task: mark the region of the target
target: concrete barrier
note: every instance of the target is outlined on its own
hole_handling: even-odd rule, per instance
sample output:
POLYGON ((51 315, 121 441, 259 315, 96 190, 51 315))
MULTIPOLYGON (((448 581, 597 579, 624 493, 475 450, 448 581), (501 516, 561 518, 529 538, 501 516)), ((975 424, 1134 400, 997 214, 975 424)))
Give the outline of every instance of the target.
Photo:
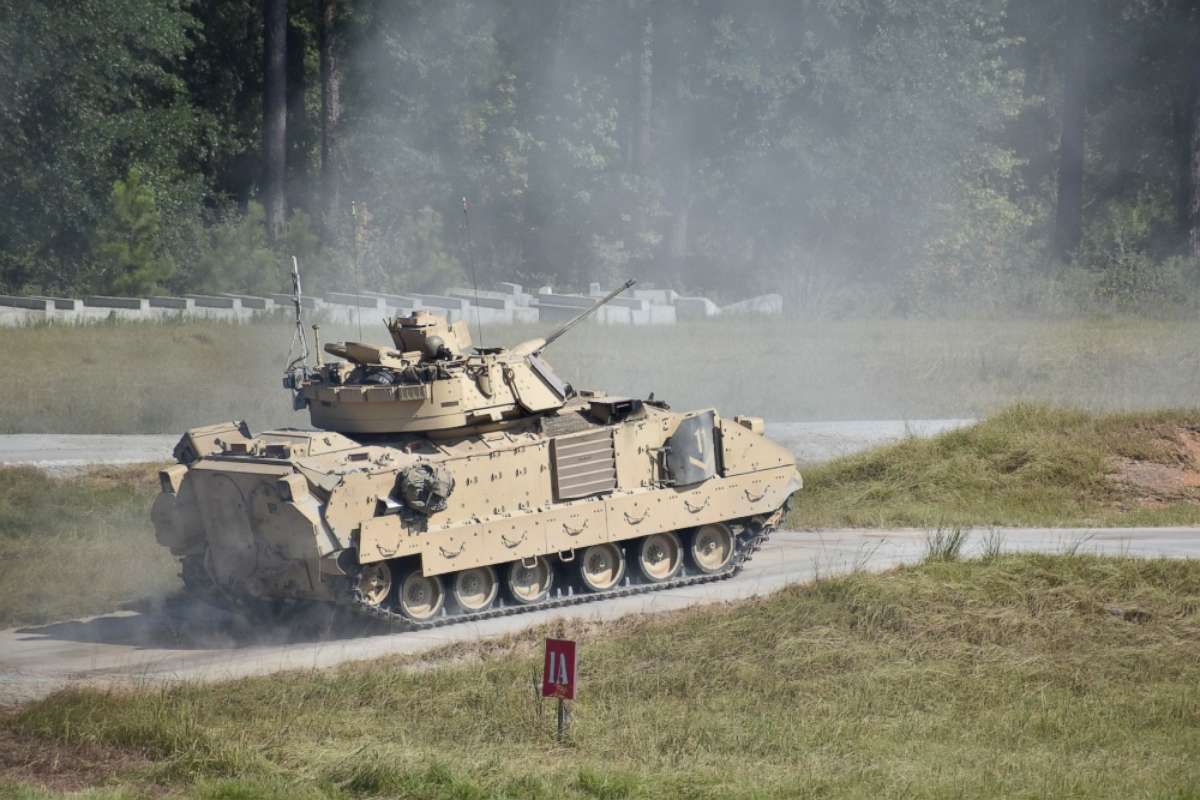
POLYGON ((635 287, 632 291, 635 298, 647 301, 652 304, 663 305, 672 305, 679 296, 678 292, 670 289, 655 289, 653 288, 641 289, 635 287))
POLYGON ((149 300, 144 298, 105 296, 86 296, 84 300, 84 307, 143 311, 149 310, 149 300))
POLYGON ((499 292, 480 290, 476 293, 473 289, 461 288, 451 288, 446 291, 446 296, 466 300, 470 303, 497 309, 511 309, 515 304, 513 297, 499 292))
POLYGON ((53 303, 50 299, 19 296, 2 295, 0 299, 0 326, 10 327, 45 322, 54 318, 54 308, 53 303))
POLYGON ((63 298, 48 296, 35 296, 39 299, 48 300, 53 303, 53 310, 63 312, 77 312, 82 310, 83 304, 82 300, 71 298, 63 298))
POLYGON ((323 298, 328 306, 334 304, 382 311, 386 309, 386 305, 381 297, 370 294, 362 294, 343 292, 325 292, 323 298))
POLYGON ((521 284, 509 282, 497 282, 495 285, 495 291, 499 293, 512 298, 515 306, 517 307, 530 305, 534 296, 529 293, 525 292, 521 284))
POLYGON ((21 296, 0 295, 0 306, 19 309, 40 311, 47 314, 55 309, 52 301, 45 298, 21 296))
POLYGON ((721 315, 721 309, 712 301, 707 298, 699 297, 677 297, 674 301, 674 306, 678 320, 683 321, 704 320, 721 315))
POLYGON ((474 323, 474 317, 470 315, 471 305, 468 300, 449 296, 419 293, 413 293, 413 297, 422 301, 425 307, 434 312, 445 314, 452 323, 464 319, 474 323))
MULTIPOLYGON (((580 314, 590 306, 592 302, 579 303, 574 301, 581 299, 586 301, 590 299, 561 295, 539 296, 535 304, 539 314, 538 320, 544 322, 564 322, 580 314), (572 299, 567 303, 558 302, 564 297, 572 299)), ((640 320, 644 324, 649 323, 649 312, 640 312, 626 307, 610 305, 600 307, 589 319, 604 324, 635 324, 639 322, 638 315, 645 318, 640 320)))
POLYGON ((240 299, 227 295, 209 295, 192 293, 184 296, 193 301, 195 317, 202 319, 217 320, 231 322, 247 321, 253 317, 253 311, 243 308, 240 299))
POLYGON ((474 321, 478 311, 479 321, 483 324, 510 324, 514 321, 516 305, 512 296, 502 294, 498 292, 489 292, 481 289, 476 297, 474 290, 464 289, 449 289, 446 295, 466 300, 471 304, 470 317, 474 321))
POLYGON ((220 295, 214 295, 188 294, 186 297, 193 300, 196 308, 217 309, 236 310, 240 309, 240 301, 233 297, 220 295))
POLYGON ((148 298, 138 298, 94 295, 83 297, 83 308, 79 314, 81 319, 96 320, 112 319, 133 320, 151 320, 161 318, 164 313, 159 309, 151 309, 148 298))
POLYGON ((154 296, 147 299, 151 308, 168 309, 183 313, 195 311, 195 303, 194 299, 186 297, 154 296))
POLYGON ((580 311, 579 307, 573 306, 560 305, 545 301, 539 300, 534 307, 538 312, 538 320, 541 322, 565 322, 578 315, 580 311))
POLYGON ((268 313, 276 310, 276 303, 272 298, 258 296, 233 293, 222 293, 222 296, 233 298, 239 301, 243 309, 259 312, 264 312, 268 313))
POLYGON ((367 291, 366 294, 381 298, 383 299, 384 303, 388 308, 395 309, 399 312, 408 313, 423 308, 424 304, 418 299, 409 295, 390 294, 372 291, 367 291))
POLYGON ((539 290, 536 297, 535 301, 539 306, 543 304, 559 307, 563 306, 568 307, 573 307, 582 309, 590 306, 594 303, 596 298, 581 295, 563 294, 557 294, 552 292, 539 290))
POLYGON ((674 325, 677 320, 676 308, 672 305, 666 305, 650 304, 647 309, 648 319, 648 324, 655 325, 674 325))
POLYGON ((774 315, 783 313, 783 299, 781 295, 772 293, 749 298, 723 307, 722 312, 728 314, 745 314, 774 315))
MULTIPOLYGON (((551 286, 541 286, 531 296, 519 283, 497 282, 489 291, 455 287, 442 293, 327 292, 324 299, 308 295, 301 298, 304 307, 315 319, 350 325, 375 326, 386 319, 424 308, 445 315, 453 322, 464 320, 470 324, 499 325, 518 323, 567 321, 592 305, 605 289, 597 283, 589 287, 590 295, 554 292, 551 286)), ((80 299, 39 296, 0 295, 0 326, 42 321, 69 323, 108 319, 152 320, 173 317, 246 321, 263 314, 291 310, 293 299, 289 294, 275 293, 265 297, 232 293, 213 295, 190 293, 181 297, 159 296, 147 298, 90 296, 80 299)), ((666 325, 678 321, 705 320, 723 314, 781 314, 784 308, 781 294, 766 294, 721 307, 704 297, 683 297, 674 290, 651 288, 627 289, 595 313, 594 320, 603 324, 666 325)))
MULTIPOLYGON (((307 310, 315 312, 321 310, 324 305, 322 300, 316 297, 308 295, 302 295, 301 300, 301 307, 307 310)), ((294 296, 280 293, 269 294, 269 299, 273 301, 277 306, 292 309, 294 302, 294 296)))
POLYGON ((362 326, 362 338, 369 341, 380 338, 377 331, 393 313, 382 297, 375 295, 344 292, 326 292, 323 297, 322 315, 330 322, 350 326, 362 326), (368 335, 369 328, 375 335, 368 335))

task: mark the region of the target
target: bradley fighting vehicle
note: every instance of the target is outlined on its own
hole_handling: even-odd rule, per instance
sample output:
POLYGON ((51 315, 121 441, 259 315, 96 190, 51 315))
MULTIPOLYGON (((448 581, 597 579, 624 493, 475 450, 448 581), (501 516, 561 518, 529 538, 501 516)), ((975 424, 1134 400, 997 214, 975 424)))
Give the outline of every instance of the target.
MULTIPOLYGON (((160 472, 161 490, 152 511, 158 541, 179 558, 187 589, 236 608, 285 610, 306 600, 348 605, 373 616, 417 628, 733 576, 778 523, 801 480, 791 452, 764 437, 761 418, 723 417, 711 409, 677 413, 662 402, 574 389, 557 376, 541 355, 554 340, 629 285, 630 281, 548 336, 505 348, 472 348, 467 324, 422 311, 387 321, 391 347, 350 342, 325 344, 337 362, 291 363, 284 381, 318 430, 280 429, 255 435, 240 421, 195 428, 184 435, 173 453, 179 463, 160 472)), ((297 291, 297 332, 302 338, 297 291)))

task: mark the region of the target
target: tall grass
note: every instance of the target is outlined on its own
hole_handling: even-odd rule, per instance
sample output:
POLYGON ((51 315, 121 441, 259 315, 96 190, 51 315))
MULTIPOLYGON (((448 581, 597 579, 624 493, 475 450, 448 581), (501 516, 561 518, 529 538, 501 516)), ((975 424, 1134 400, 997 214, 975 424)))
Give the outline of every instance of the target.
POLYGON ((6 722, 23 735, 54 742, 93 743, 151 753, 157 765, 122 775, 124 786, 229 796, 358 797, 730 798, 773 797, 1182 797, 1200 782, 1200 565, 1196 562, 1056 556, 1001 556, 990 561, 935 561, 883 575, 860 574, 785 590, 766 599, 606 624, 567 622, 565 634, 580 641, 580 690, 569 744, 555 743, 553 714, 529 689, 546 629, 437 654, 444 666, 413 670, 406 658, 222 684, 133 693, 66 692, 27 707, 6 722), (1112 606, 1140 610, 1135 622, 1110 614, 1112 606))
POLYGON ((970 527, 984 525, 1039 525, 1058 526, 1200 524, 1200 491, 1184 491, 1176 497, 1143 503, 1144 497, 1112 478, 1114 459, 1123 458, 1188 468, 1200 475, 1200 467, 1181 455, 1171 438, 1180 430, 1200 429, 1200 411, 1154 411, 1139 413, 1096 414, 1039 405, 1017 404, 972 426, 925 439, 912 439, 805 470, 805 487, 793 502, 788 522, 797 527, 862 526, 970 527))
POLYGON ((150 504, 158 488, 155 467, 103 468, 82 476, 55 478, 35 468, 0 468, 0 626, 43 622, 113 610, 123 601, 165 593, 178 586, 176 560, 155 541, 149 517, 150 504))
POLYGON ((960 527, 944 528, 940 526, 926 533, 926 548, 924 560, 928 562, 951 562, 959 559, 969 534, 960 527))

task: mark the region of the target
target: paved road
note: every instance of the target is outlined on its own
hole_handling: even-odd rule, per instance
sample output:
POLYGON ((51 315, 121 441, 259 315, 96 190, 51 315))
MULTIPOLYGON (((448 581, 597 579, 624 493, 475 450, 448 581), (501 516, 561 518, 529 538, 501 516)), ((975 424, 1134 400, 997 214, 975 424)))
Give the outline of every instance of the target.
MULTIPOLYGON (((184 680, 218 680, 290 669, 312 669, 385 655, 421 653, 450 643, 503 635, 557 618, 610 619, 634 613, 653 613, 764 594, 786 585, 858 569, 879 570, 918 560, 925 550, 924 532, 915 530, 784 532, 777 533, 734 580, 456 626, 419 633, 381 634, 364 632, 297 641, 294 633, 284 630, 260 631, 256 639, 239 639, 226 621, 191 608, 119 613, 88 619, 0 632, 0 705, 28 701, 69 685, 159 685, 184 680)), ((1152 528, 1148 529, 1000 529, 1005 551, 1081 552, 1200 558, 1200 528, 1152 528)), ((981 548, 986 534, 974 532, 968 542, 967 554, 981 548)))
MULTIPOLYGON (((63 473, 98 464, 122 464, 169 461, 179 435, 91 435, 69 434, 0 434, 0 465, 34 465, 54 472, 63 473)), ((926 436, 970 424, 972 420, 951 420, 802 422, 798 423, 776 422, 768 424, 768 434, 792 449, 802 464, 809 464, 860 451, 909 436, 926 436)))

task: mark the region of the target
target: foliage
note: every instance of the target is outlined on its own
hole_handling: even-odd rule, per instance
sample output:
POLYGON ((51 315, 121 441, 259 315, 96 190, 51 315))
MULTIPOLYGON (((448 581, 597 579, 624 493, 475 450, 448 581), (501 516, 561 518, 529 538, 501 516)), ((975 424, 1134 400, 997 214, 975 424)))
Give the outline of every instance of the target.
POLYGON ((66 9, 52 0, 4 1, 0 6, 0 70, 6 77, 0 96, 0 255, 0 284, 13 291, 29 285, 57 288, 78 287, 97 228, 108 213, 116 181, 126 181, 134 164, 163 216, 163 225, 198 208, 205 180, 193 161, 203 128, 179 77, 190 46, 189 34, 196 22, 187 3, 140 0, 82 0, 66 9))
POLYGON ((130 296, 144 295, 160 289, 175 271, 171 256, 163 252, 161 237, 161 216, 151 189, 143 182, 138 168, 131 168, 126 179, 114 182, 110 214, 98 223, 95 251, 99 272, 95 279, 106 293, 130 296))
POLYGON ((330 163, 320 164, 320 82, 315 4, 290 3, 287 187, 292 223, 279 243, 260 237, 262 34, 260 3, 244 1, 83 0, 63 15, 52 0, 0 0, 0 66, 11 79, 0 92, 0 290, 75 290, 114 271, 121 256, 95 252, 95 242, 115 234, 112 188, 136 169, 160 216, 157 244, 143 246, 160 265, 122 289, 271 291, 289 255, 301 257, 313 288, 435 289, 461 281, 471 256, 481 280, 508 279, 580 289, 630 276, 727 298, 783 287, 793 305, 831 316, 881 312, 928 313, 967 303, 974 307, 1185 312, 1197 304, 1200 270, 1188 257, 1190 169, 1200 14, 1190 3, 1059 0, 904 0, 877 5, 853 0, 721 2, 626 0, 618 13, 606 0, 535 3, 512 0, 361 0, 339 3, 333 31, 343 114, 331 133, 330 163), (1048 258, 1067 46, 1082 40, 1091 77, 1086 86, 1085 242, 1069 266, 1048 258), (323 170, 340 178, 340 206, 331 208, 323 170), (470 237, 460 201, 471 200, 470 237))
POLYGON ((287 284, 286 273, 276 254, 268 247, 264 223, 265 215, 262 205, 252 200, 245 214, 232 214, 202 231, 204 239, 194 262, 190 266, 189 284, 202 292, 217 293, 222 291, 256 293, 260 294, 283 291, 287 284))

